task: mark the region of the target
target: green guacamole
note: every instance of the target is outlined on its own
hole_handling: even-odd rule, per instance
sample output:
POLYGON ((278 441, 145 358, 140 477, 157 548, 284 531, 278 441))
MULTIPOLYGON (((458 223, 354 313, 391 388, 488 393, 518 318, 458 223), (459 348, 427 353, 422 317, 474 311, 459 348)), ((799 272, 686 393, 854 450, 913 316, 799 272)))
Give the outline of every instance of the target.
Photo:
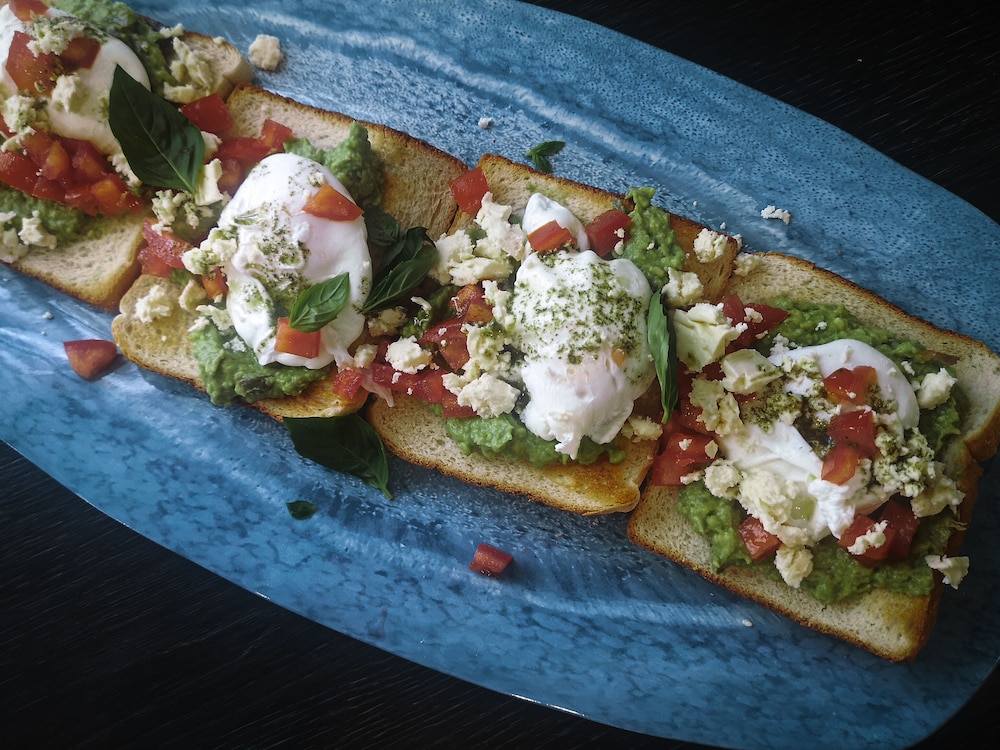
POLYGON ((169 48, 170 40, 165 40, 151 25, 123 3, 106 0, 54 0, 52 6, 84 20, 108 34, 119 39, 132 49, 143 64, 156 92, 162 94, 165 84, 177 85, 177 81, 169 70, 164 51, 169 48))
MULTIPOLYGON (((923 519, 915 535, 908 559, 885 562, 873 568, 865 567, 839 546, 833 537, 827 537, 813 547, 813 570, 800 586, 823 603, 830 604, 879 588, 913 596, 927 595, 933 589, 933 571, 923 562, 926 555, 943 553, 955 522, 950 512, 946 510, 933 517, 923 519)), ((759 345, 762 352, 768 352, 775 336, 783 336, 798 346, 820 345, 836 339, 851 338, 870 344, 902 367, 905 361, 912 370, 914 380, 943 366, 915 342, 892 334, 882 329, 864 326, 841 305, 804 303, 787 298, 780 298, 770 303, 788 311, 790 316, 759 345)), ((753 566, 770 576, 781 577, 770 560, 753 564, 736 529, 746 515, 737 501, 715 497, 700 480, 683 488, 680 493, 678 508, 698 532, 706 535, 710 543, 710 561, 713 569, 720 570, 730 566, 753 566)), ((958 434, 962 396, 956 386, 947 402, 923 414, 920 427, 935 452, 939 451, 949 435, 958 434)))
MULTIPOLYGON (((446 418, 445 423, 447 434, 467 456, 476 450, 488 458, 499 458, 514 462, 527 461, 536 466, 544 466, 557 462, 566 464, 574 459, 555 450, 556 441, 547 441, 533 434, 513 414, 505 414, 495 417, 446 418)), ((610 463, 618 463, 625 458, 626 452, 614 442, 604 445, 600 445, 585 437, 582 441, 575 462, 586 465, 594 463, 606 454, 610 463)))
MULTIPOLYGON (((318 370, 274 364, 262 366, 249 351, 238 352, 226 346, 227 340, 214 325, 210 324, 191 332, 193 353, 199 364, 199 373, 213 402, 220 405, 229 405, 240 399, 251 402, 264 398, 277 398, 297 394, 311 382, 326 376, 330 367, 318 370)), ((308 157, 320 159, 331 171, 355 196, 354 189, 360 189, 365 196, 376 199, 381 192, 382 166, 377 154, 370 148, 366 129, 354 122, 348 138, 335 148, 325 151, 316 149, 305 139, 290 140, 286 147, 294 146, 295 152, 308 157), (358 186, 352 190, 351 184, 358 186)))
POLYGON ((16 230, 21 231, 21 217, 31 216, 36 211, 47 232, 57 237, 60 243, 97 235, 104 222, 87 216, 83 213, 56 202, 34 198, 12 188, 0 185, 0 214, 12 212, 16 215, 13 220, 16 230))
POLYGON ((214 325, 208 324, 196 328, 190 335, 193 353, 199 364, 199 372, 213 404, 224 406, 232 405, 238 398, 251 402, 266 398, 278 398, 299 393, 310 383, 325 376, 330 368, 312 370, 302 367, 289 367, 278 364, 260 365, 249 350, 235 351, 225 346, 237 336, 231 328, 227 337, 214 325))
POLYGON ((632 261, 644 274, 654 290, 662 289, 668 281, 668 268, 679 270, 683 268, 686 255, 676 239, 676 234, 671 225, 669 213, 651 203, 655 191, 651 188, 633 188, 627 194, 636 206, 629 215, 631 219, 629 235, 624 244, 622 256, 632 261))
POLYGON ((380 204, 383 185, 383 175, 382 162, 371 146, 366 128, 356 122, 352 122, 347 138, 335 147, 326 150, 314 147, 307 139, 299 138, 289 140, 285 145, 286 151, 317 161, 331 171, 343 184, 359 206, 367 210, 380 204))

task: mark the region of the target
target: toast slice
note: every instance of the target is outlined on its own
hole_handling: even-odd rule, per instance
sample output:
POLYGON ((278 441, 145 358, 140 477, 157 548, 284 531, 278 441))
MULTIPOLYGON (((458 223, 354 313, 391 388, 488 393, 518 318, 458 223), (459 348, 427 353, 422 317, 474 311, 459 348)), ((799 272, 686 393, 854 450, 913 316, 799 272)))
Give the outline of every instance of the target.
MULTIPOLYGON (((944 585, 939 574, 931 595, 911 596, 878 589, 839 603, 825 605, 806 592, 754 568, 732 566, 715 572, 710 562, 709 545, 678 509, 679 488, 647 485, 627 529, 633 542, 691 569, 711 581, 814 630, 832 635, 892 661, 913 661, 931 634, 944 585)), ((965 529, 970 520, 982 469, 980 464, 996 452, 1000 435, 1000 359, 980 342, 938 328, 908 314, 870 292, 800 259, 774 254, 752 254, 748 273, 734 276, 725 291, 738 294, 743 302, 767 302, 781 295, 810 300, 840 303, 867 325, 876 326, 917 341, 950 363, 969 402, 958 435, 950 441, 944 461, 948 474, 965 494, 958 513, 959 524, 948 541, 946 555, 953 556, 959 552, 965 529)))
MULTIPOLYGON (((389 450, 405 460, 476 485, 492 487, 577 514, 594 515, 630 511, 638 503, 640 486, 651 464, 656 447, 657 439, 633 439, 627 442, 625 459, 615 465, 603 458, 586 466, 574 461, 540 467, 527 463, 486 457, 478 452, 464 453, 445 431, 444 421, 414 397, 394 393, 392 404, 382 399, 374 400, 367 409, 368 419, 389 450)), ((566 207, 585 224, 613 207, 632 208, 628 198, 539 171, 497 155, 485 154, 477 165, 483 172, 495 202, 513 207, 513 215, 522 212, 531 194, 538 192, 566 207)), ((687 255, 684 269, 698 274, 708 297, 715 299, 732 270, 739 243, 733 238, 725 238, 725 252, 709 262, 699 261, 694 251, 695 238, 706 228, 684 217, 670 215, 671 225, 687 255)), ((468 226, 474 218, 460 211, 451 232, 468 226)), ((640 402, 659 401, 648 394, 640 402)))
MULTIPOLYGON (((467 169, 462 162, 427 143, 379 124, 362 122, 368 132, 369 141, 385 167, 381 207, 404 227, 422 226, 432 233, 442 233, 452 222, 456 208, 448 184, 467 169)), ((118 315, 112 320, 112 333, 124 355, 141 367, 187 383, 200 390, 205 390, 187 333, 198 317, 178 302, 183 289, 169 279, 143 274, 122 298, 118 315), (146 299, 170 299, 169 313, 149 320, 141 312, 146 299)), ((245 82, 236 86, 226 102, 234 123, 231 135, 238 137, 258 137, 265 120, 273 120, 290 127, 296 137, 307 137, 312 145, 322 150, 334 147, 347 137, 355 117, 311 107, 245 82)), ((254 401, 253 406, 273 417, 328 417, 356 411, 364 401, 364 393, 355 399, 343 399, 331 390, 331 377, 314 382, 296 396, 254 401)))
MULTIPOLYGON (((137 252, 142 243, 143 219, 153 215, 150 209, 136 215, 129 214, 100 220, 85 238, 60 243, 54 247, 33 244, 21 257, 11 257, 6 264, 23 274, 36 279, 68 295, 105 310, 117 311, 120 299, 139 274, 137 252)), ((204 62, 208 76, 204 88, 225 97, 237 83, 252 80, 253 72, 249 62, 237 48, 221 38, 207 36, 193 31, 179 30, 177 42, 204 62)), ((177 55, 167 52, 168 63, 177 55)), ((155 28, 159 25, 154 21, 147 21, 155 28)))

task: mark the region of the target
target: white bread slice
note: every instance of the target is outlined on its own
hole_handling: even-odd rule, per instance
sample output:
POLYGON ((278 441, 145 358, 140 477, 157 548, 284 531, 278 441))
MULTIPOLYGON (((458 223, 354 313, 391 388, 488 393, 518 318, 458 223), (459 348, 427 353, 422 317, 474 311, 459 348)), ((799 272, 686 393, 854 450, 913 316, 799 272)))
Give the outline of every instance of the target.
MULTIPOLYGON (((677 509, 677 492, 675 488, 647 486, 629 524, 629 537, 638 545, 669 558, 732 591, 757 602, 809 628, 838 637, 891 661, 912 661, 927 642, 934 625, 943 586, 939 575, 932 595, 914 598, 880 589, 843 603, 824 605, 804 591, 794 589, 755 570, 732 568, 716 573, 711 570, 708 545, 677 509)), ((748 275, 734 276, 726 291, 737 293, 744 302, 767 302, 782 294, 812 301, 841 303, 863 321, 921 342, 926 348, 955 360, 954 367, 960 384, 970 401, 959 436, 950 444, 946 461, 949 473, 966 494, 960 510, 960 522, 969 523, 982 469, 979 463, 995 454, 1000 438, 1000 359, 979 341, 944 330, 913 317, 874 294, 800 259, 774 254, 754 254, 748 275)), ((958 531, 949 540, 948 555, 958 554, 965 531, 958 531)))
MULTIPOLYGON (((573 463, 552 465, 544 468, 485 457, 477 453, 465 455, 445 433, 443 421, 416 399, 395 395, 392 407, 379 398, 368 407, 367 416, 389 450, 406 460, 477 485, 493 487, 514 494, 522 495, 559 509, 583 515, 593 515, 630 511, 639 500, 639 489, 652 462, 657 440, 634 441, 629 444, 627 458, 614 466, 604 459, 587 466, 573 463)), ((479 161, 496 202, 514 207, 514 214, 521 213, 532 192, 540 192, 564 205, 585 223, 613 207, 631 207, 623 196, 541 172, 493 154, 486 154, 479 161)), ((707 291, 714 299, 731 272, 738 247, 736 239, 727 238, 727 252, 711 263, 699 263, 693 252, 694 239, 704 227, 685 218, 672 215, 671 221, 681 245, 689 254, 685 269, 698 273, 707 291)), ((452 229, 467 225, 472 218, 460 212, 452 229)))
MULTIPOLYGON (((117 311, 120 300, 139 274, 137 254, 142 242, 142 219, 153 214, 150 210, 140 215, 119 217, 103 220, 98 231, 92 237, 59 244, 54 248, 32 247, 28 253, 8 265, 24 275, 35 278, 68 295, 105 310, 117 311)), ((222 39, 185 30, 181 39, 202 57, 211 61, 216 93, 226 97, 237 83, 252 80, 253 72, 249 63, 236 47, 222 39)))
MULTIPOLYGON (((433 237, 444 231, 452 221, 456 208, 449 183, 466 170, 465 165, 455 157, 409 135, 378 124, 359 121, 367 128, 370 142, 384 164, 385 182, 381 207, 397 219, 402 227, 425 226, 433 237)), ((136 312, 137 305, 156 288, 162 289, 169 298, 177 299, 181 289, 171 281, 142 274, 121 300, 119 314, 112 320, 112 333, 123 354, 137 365, 165 376, 186 382, 200 390, 205 390, 192 354, 187 332, 197 319, 195 315, 173 303, 170 314, 144 323, 136 312)), ((355 118, 305 105, 250 84, 239 84, 231 93, 227 104, 234 121, 233 136, 257 137, 266 118, 273 119, 291 128, 296 136, 307 137, 316 148, 332 148, 346 137, 355 118)), ((344 400, 331 391, 330 386, 334 371, 329 378, 314 382, 296 397, 257 400, 252 406, 274 417, 336 416, 356 411, 365 399, 344 400)))

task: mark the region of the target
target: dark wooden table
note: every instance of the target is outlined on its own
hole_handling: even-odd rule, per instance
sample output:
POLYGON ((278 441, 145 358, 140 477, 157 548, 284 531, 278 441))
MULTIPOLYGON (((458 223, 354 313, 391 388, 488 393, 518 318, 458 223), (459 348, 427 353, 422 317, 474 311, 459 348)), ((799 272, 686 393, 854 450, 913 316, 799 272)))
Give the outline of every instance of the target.
MULTIPOLYGON (((631 734, 466 684, 387 654, 276 607, 148 541, 107 518, 0 443, 0 748, 116 747, 418 747, 563 748, 578 747, 691 748, 695 745, 631 734)), ((902 15, 878 12, 876 3, 730 2, 567 2, 551 0, 537 4, 581 16, 698 63, 827 120, 973 204, 1000 222, 1000 34, 984 8, 912 0, 902 15)), ((991 747, 1000 732, 1000 680, 995 676, 924 747, 991 747)))

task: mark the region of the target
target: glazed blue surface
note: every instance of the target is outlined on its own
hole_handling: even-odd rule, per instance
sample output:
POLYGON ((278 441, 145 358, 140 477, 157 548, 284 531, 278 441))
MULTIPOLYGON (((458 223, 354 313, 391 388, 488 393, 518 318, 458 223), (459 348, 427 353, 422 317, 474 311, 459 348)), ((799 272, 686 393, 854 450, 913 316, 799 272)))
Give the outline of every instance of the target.
MULTIPOLYGON (((123 364, 96 382, 79 380, 65 363, 63 340, 110 336, 110 317, 0 268, 0 388, 5 396, 0 437, 93 505, 130 528, 275 603, 403 657, 478 684, 635 731, 733 748, 769 747, 904 747, 931 733, 968 699, 1000 657, 1000 631, 995 627, 1000 590, 1000 560, 993 542, 1000 534, 1000 480, 995 460, 988 468, 966 546, 973 568, 959 591, 946 590, 937 629, 915 665, 894 665, 793 624, 628 544, 624 517, 581 519, 514 497, 476 488, 392 461, 392 502, 360 482, 302 461, 281 426, 250 409, 219 409, 187 387, 123 364), (517 562, 499 581, 472 574, 467 567, 477 544, 485 540, 511 553, 517 562), (293 521, 284 504, 299 498, 315 502, 320 510, 309 521, 293 521)), ((874 290, 911 312, 1000 348, 992 310, 1000 263, 1000 227, 968 205, 832 127, 697 66, 585 22, 505 0, 464 5, 445 2, 274 2, 217 3, 131 2, 149 16, 229 39, 244 51, 259 32, 279 37, 287 57, 279 71, 259 75, 259 84, 305 102, 399 128, 473 163, 487 150, 516 159, 541 140, 563 139, 568 146, 553 160, 558 174, 620 192, 634 185, 654 185, 661 206, 742 236, 747 250, 777 250, 807 258, 874 290), (791 211, 791 224, 759 217, 767 204, 791 211)))

